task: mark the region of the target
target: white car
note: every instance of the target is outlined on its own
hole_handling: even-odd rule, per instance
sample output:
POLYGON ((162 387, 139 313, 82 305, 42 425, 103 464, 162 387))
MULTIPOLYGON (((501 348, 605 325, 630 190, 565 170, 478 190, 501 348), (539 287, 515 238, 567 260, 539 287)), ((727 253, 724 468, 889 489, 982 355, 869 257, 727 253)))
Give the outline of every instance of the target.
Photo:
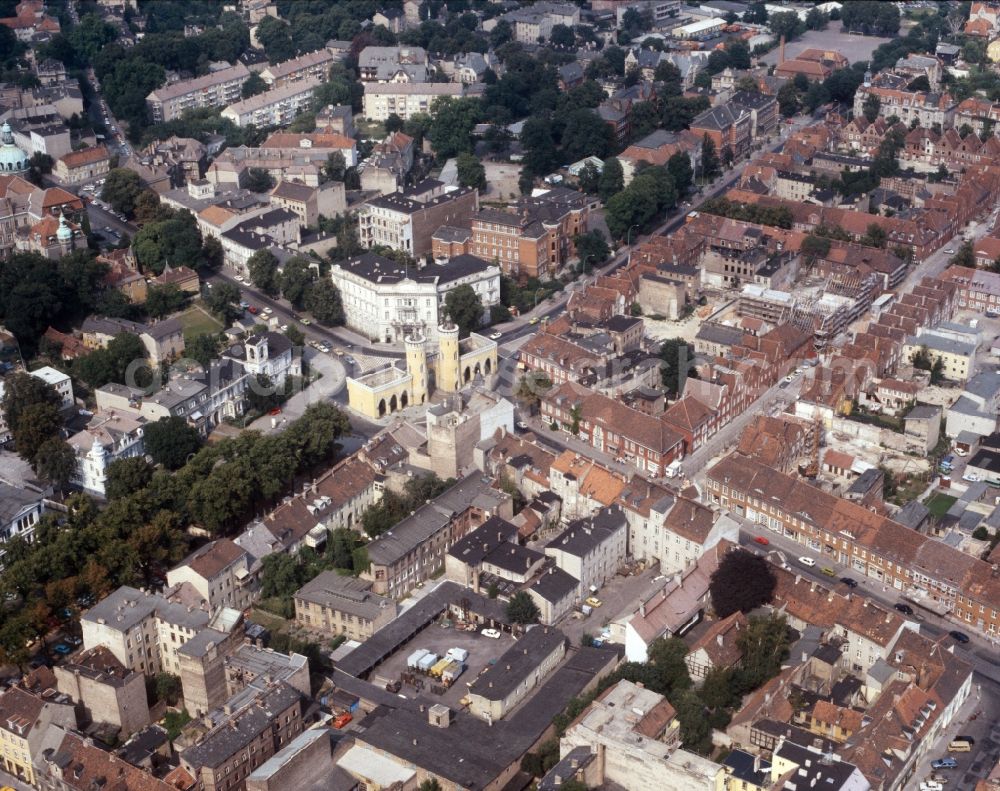
POLYGON ((270 315, 273 311, 271 307, 267 306, 266 306, 262 309, 262 313, 266 315, 270 315))
POLYGON ((287 324, 282 324, 280 327, 281 332, 285 332, 287 333, 289 329, 289 325, 287 324))
POLYGON ((234 276, 234 280, 239 283, 244 283, 246 282, 243 276, 238 274, 234 276))
POLYGON ((962 477, 963 480, 969 482, 980 482, 980 476, 977 472, 967 471, 962 477))
POLYGON ((502 337, 502 333, 498 331, 491 334, 490 334, 489 338, 492 340, 498 340, 502 337))
POLYGON ((529 427, 528 423, 524 421, 519 421, 516 423, 516 427, 520 430, 527 430, 529 427))
POLYGON ((805 566, 809 567, 813 567, 816 565, 816 561, 811 558, 803 556, 798 558, 798 562, 805 566))
POLYGON ((482 636, 494 639, 498 639, 501 637, 501 633, 499 630, 491 628, 484 628, 481 632, 482 636))
POLYGON ((944 250, 944 253, 950 255, 954 254, 955 250, 951 248, 949 248, 944 250))

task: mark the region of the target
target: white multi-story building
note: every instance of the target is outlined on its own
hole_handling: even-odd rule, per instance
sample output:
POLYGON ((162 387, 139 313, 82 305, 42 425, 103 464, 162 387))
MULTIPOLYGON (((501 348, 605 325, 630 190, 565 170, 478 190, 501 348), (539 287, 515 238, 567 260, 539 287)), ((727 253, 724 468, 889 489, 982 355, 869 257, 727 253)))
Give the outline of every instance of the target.
POLYGON ((30 372, 31 375, 43 381, 54 389, 60 397, 59 409, 70 408, 75 404, 72 383, 70 376, 49 366, 45 366, 30 372))
POLYGON ((143 436, 145 419, 110 411, 96 413, 86 427, 68 440, 77 458, 77 467, 71 482, 88 493, 103 497, 106 493, 107 472, 110 465, 119 460, 143 456, 145 452, 143 436))
POLYGON ((0 483, 0 569, 3 565, 4 545, 14 537, 20 537, 29 543, 33 540, 34 530, 46 509, 44 497, 40 493, 0 483))
POLYGON ((478 210, 478 191, 472 188, 452 188, 435 179, 426 179, 408 190, 371 198, 362 205, 358 211, 359 241, 368 248, 378 245, 402 251, 412 256, 420 256, 431 251, 433 247, 433 235, 443 226, 466 226, 469 220, 478 210))
POLYGON ((532 5, 509 12, 502 17, 512 25, 515 39, 522 44, 536 44, 541 40, 549 40, 553 27, 558 24, 573 28, 580 24, 580 11, 578 6, 568 3, 539 2, 532 5))
POLYGON ((372 253, 331 266, 331 276, 340 293, 348 326, 374 340, 397 343, 414 334, 420 334, 429 341, 436 340, 438 327, 444 319, 446 295, 452 290, 462 285, 469 285, 479 296, 486 314, 492 305, 500 303, 500 268, 494 264, 470 255, 457 256, 447 261, 408 267, 372 253))
POLYGON ((252 73, 243 63, 237 62, 235 65, 198 77, 169 84, 153 91, 145 98, 154 122, 169 121, 180 117, 185 110, 203 107, 224 107, 240 99, 243 85, 252 73))
POLYGON ((314 91, 322 82, 321 78, 307 77, 303 79, 233 103, 226 107, 221 114, 238 126, 242 127, 252 124, 259 127, 278 126, 289 123, 300 113, 310 105, 314 91))
POLYGON ((431 113, 433 101, 440 97, 460 98, 466 95, 468 86, 462 83, 429 83, 425 82, 403 83, 380 83, 368 82, 364 84, 363 111, 366 120, 384 121, 394 114, 405 120, 418 113, 431 113))
POLYGON ((617 574, 625 560, 628 531, 626 516, 620 507, 613 506, 599 510, 593 517, 572 521, 565 530, 545 547, 545 554, 554 559, 556 566, 580 581, 582 594, 598 589, 617 574))

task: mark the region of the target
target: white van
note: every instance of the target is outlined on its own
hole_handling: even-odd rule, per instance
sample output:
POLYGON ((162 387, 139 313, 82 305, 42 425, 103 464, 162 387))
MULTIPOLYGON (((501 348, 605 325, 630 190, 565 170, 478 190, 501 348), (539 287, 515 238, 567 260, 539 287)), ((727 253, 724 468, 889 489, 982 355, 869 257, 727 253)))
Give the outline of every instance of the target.
POLYGON ((798 561, 803 565, 809 567, 813 567, 816 565, 816 561, 811 558, 802 556, 804 557, 798 557, 798 561))

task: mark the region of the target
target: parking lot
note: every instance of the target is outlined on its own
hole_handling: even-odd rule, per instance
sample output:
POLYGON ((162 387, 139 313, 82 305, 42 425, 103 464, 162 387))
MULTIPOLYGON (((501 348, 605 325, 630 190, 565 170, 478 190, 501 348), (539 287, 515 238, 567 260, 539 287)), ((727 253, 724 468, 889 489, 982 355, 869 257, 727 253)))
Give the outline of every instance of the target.
POLYGON ((479 632, 457 631, 453 628, 443 628, 440 622, 434 622, 397 651, 386 661, 373 670, 372 680, 379 684, 392 680, 399 680, 407 670, 406 660, 414 651, 423 648, 443 657, 450 648, 463 648, 469 652, 465 673, 441 696, 431 691, 431 686, 441 684, 436 679, 417 673, 417 679, 423 683, 423 690, 418 690, 412 685, 404 684, 400 692, 404 697, 426 701, 431 704, 441 703, 457 709, 460 700, 468 693, 468 686, 488 665, 510 647, 514 641, 510 634, 505 633, 498 639, 487 638, 479 632))

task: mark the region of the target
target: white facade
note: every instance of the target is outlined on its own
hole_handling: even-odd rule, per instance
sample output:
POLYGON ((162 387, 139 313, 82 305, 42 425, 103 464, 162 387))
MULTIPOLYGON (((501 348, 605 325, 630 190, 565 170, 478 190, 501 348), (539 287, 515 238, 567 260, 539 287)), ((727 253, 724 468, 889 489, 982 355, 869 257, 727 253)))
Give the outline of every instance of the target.
POLYGON ((331 277, 341 294, 347 326, 373 339, 387 339, 402 340, 418 328, 426 339, 433 342, 437 337, 437 329, 444 317, 446 295, 460 285, 470 285, 479 296, 486 311, 500 300, 500 268, 492 263, 482 270, 442 282, 435 274, 434 269, 440 266, 443 272, 447 264, 431 264, 415 270, 412 277, 404 277, 394 282, 380 282, 369 279, 346 268, 341 263, 331 266, 331 277))
POLYGON ((32 376, 36 377, 52 387, 58 394, 61 400, 59 407, 61 409, 71 407, 75 404, 71 377, 49 366, 45 366, 34 371, 30 372, 32 376))
POLYGON ((626 558, 626 547, 628 531, 628 524, 620 510, 614 507, 600 511, 593 519, 581 520, 571 523, 564 532, 545 547, 545 554, 553 558, 557 566, 581 582, 581 593, 599 588, 616 575, 626 558))
POLYGON ((145 452, 143 435, 144 423, 131 416, 110 412, 96 414, 87 427, 69 440, 77 459, 77 468, 71 482, 87 492, 102 497, 106 495, 107 469, 114 461, 143 456, 145 452))
POLYGON ((222 111, 222 116, 229 119, 238 126, 242 127, 252 124, 259 127, 270 126, 278 126, 289 123, 310 105, 315 88, 323 82, 317 78, 308 78, 251 97, 231 104, 222 111))
POLYGON ((363 113, 366 120, 385 121, 393 113, 406 120, 418 113, 430 113, 434 100, 443 96, 459 98, 465 95, 466 86, 460 83, 365 83, 365 91, 363 99, 363 113))
POLYGON ((33 540, 34 530, 46 509, 43 496, 38 493, 0 483, 0 568, 2 568, 5 551, 2 546, 15 537, 20 537, 29 543, 33 540))

